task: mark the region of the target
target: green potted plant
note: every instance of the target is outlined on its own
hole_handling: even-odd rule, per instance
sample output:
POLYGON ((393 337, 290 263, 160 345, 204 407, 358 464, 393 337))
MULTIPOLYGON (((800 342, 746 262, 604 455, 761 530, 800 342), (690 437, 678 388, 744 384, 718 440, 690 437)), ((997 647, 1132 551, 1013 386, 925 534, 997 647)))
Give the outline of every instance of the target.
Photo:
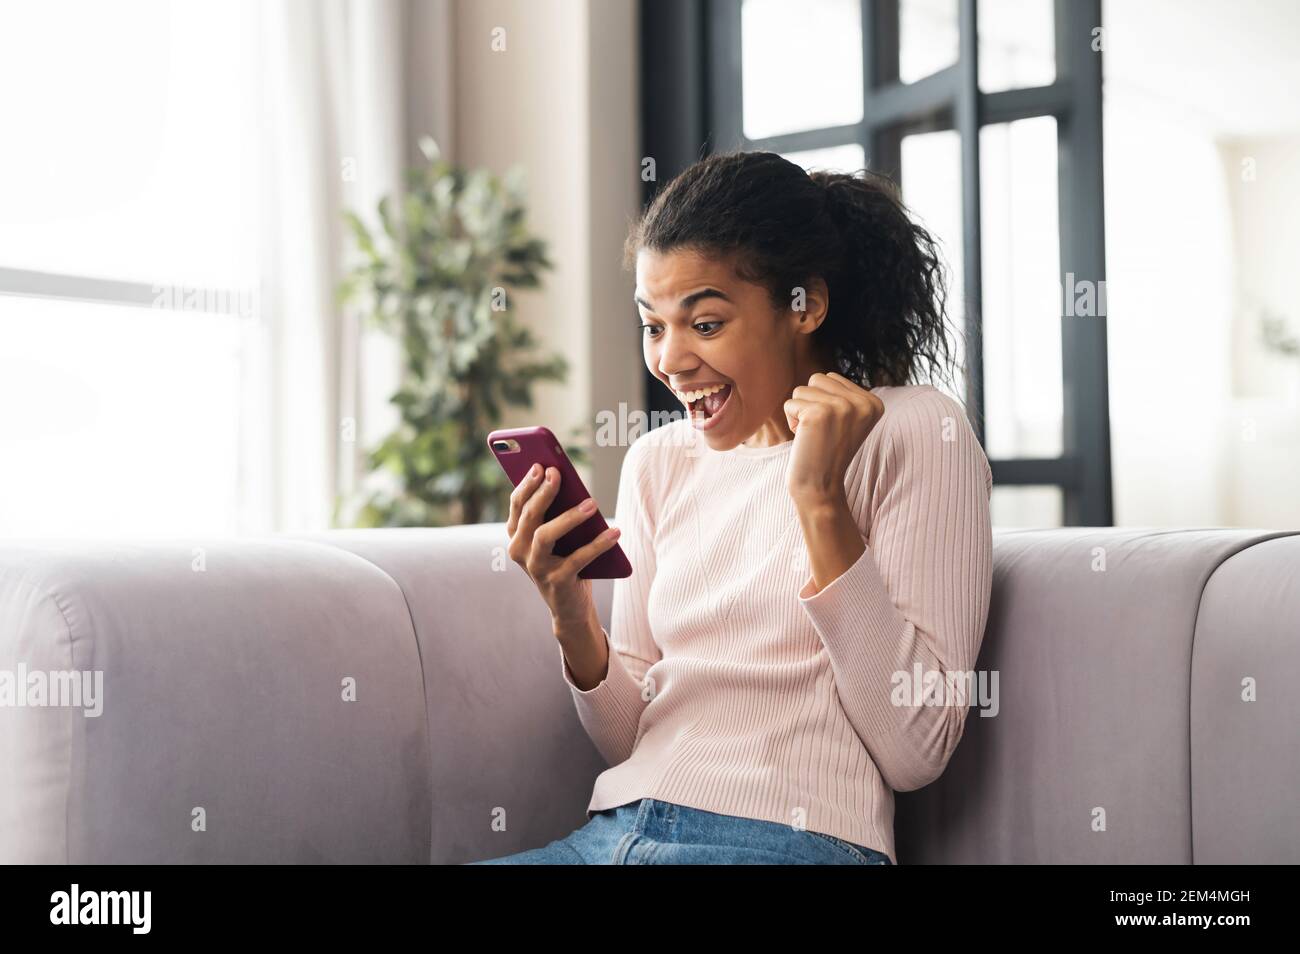
MULTIPOLYGON (((512 319, 511 290, 540 286, 539 272, 550 267, 543 242, 529 235, 524 222, 522 169, 515 167, 500 179, 485 170, 466 170, 443 159, 434 140, 424 136, 419 144, 427 164, 406 171, 406 190, 400 202, 387 195, 377 205, 382 232, 372 232, 353 211, 344 212, 359 259, 338 288, 340 303, 360 303, 370 324, 398 336, 404 360, 400 386, 389 401, 400 409, 400 424, 366 455, 370 473, 363 488, 347 502, 341 494, 334 504, 335 527, 347 505, 346 523, 363 527, 433 526, 506 520, 512 486, 488 449, 486 435, 500 424, 505 406, 531 407, 534 382, 566 380, 569 365, 561 354, 540 358, 529 355, 536 343, 531 333, 512 319)), ((586 462, 586 451, 577 445, 564 447, 574 462, 586 462)))

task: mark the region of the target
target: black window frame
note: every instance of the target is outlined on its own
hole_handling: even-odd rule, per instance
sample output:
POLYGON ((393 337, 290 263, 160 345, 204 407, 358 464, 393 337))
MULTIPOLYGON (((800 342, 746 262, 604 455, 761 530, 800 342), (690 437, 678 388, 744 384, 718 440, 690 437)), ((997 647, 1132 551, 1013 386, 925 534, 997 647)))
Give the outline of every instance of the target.
MULTIPOLYGON (((965 403, 973 430, 984 443, 979 137, 981 127, 1037 116, 1053 116, 1057 123, 1060 254, 1058 281, 1070 272, 1079 280, 1105 282, 1102 127, 1102 53, 1093 31, 1101 27, 1101 0, 1054 0, 1056 81, 1046 86, 985 93, 978 86, 977 0, 958 0, 959 54, 957 63, 908 85, 898 82, 899 0, 861 0, 864 116, 858 123, 754 139, 745 137, 741 128, 741 0, 642 0, 640 9, 643 154, 655 159, 656 181, 646 183, 644 199, 649 202, 659 185, 713 150, 762 149, 783 153, 857 143, 862 145, 870 166, 901 180, 900 144, 904 133, 955 128, 961 139, 963 285, 965 304, 965 403)), ((1062 316, 1062 453, 1059 457, 990 459, 995 486, 1056 486, 1063 492, 1063 526, 1109 526, 1113 524, 1106 329, 1106 316, 1062 316)), ((679 411, 675 397, 646 369, 646 406, 653 411, 679 411)))

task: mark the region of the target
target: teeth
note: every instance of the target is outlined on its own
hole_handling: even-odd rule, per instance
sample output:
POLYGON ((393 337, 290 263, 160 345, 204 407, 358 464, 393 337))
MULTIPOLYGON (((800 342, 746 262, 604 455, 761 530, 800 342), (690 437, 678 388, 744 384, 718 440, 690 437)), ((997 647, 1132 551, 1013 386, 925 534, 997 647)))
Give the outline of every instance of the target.
POLYGON ((675 391, 679 398, 686 403, 692 403, 702 397, 715 393, 724 389, 728 385, 716 385, 702 389, 690 391, 675 391))

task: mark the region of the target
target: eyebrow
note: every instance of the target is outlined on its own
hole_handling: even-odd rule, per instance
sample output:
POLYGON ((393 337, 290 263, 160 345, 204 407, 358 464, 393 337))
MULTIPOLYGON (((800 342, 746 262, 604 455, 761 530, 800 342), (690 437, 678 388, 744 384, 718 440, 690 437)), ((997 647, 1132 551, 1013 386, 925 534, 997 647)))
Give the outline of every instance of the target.
MULTIPOLYGON (((700 300, 708 298, 718 298, 731 303, 731 298, 721 291, 713 288, 705 288, 690 294, 682 298, 679 304, 679 308, 684 311, 689 309, 700 300)), ((634 293, 634 303, 653 311, 652 305, 634 293)))

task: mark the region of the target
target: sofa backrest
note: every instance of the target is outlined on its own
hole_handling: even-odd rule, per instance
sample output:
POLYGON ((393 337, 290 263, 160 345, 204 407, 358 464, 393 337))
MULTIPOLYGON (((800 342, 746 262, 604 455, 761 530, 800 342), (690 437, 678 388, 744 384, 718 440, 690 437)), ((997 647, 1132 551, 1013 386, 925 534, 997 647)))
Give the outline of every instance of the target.
MULTIPOLYGON (((60 707, 0 706, 0 862, 465 862, 536 847, 583 824, 594 778, 606 767, 576 717, 545 607, 524 572, 506 557, 504 523, 445 528, 360 530, 228 540, 108 544, 7 544, 0 548, 0 671, 99 671, 103 677, 101 715, 60 707)), ((993 696, 975 699, 961 744, 940 780, 896 798, 897 851, 901 863, 1152 863, 1300 861, 1300 693, 1300 534, 1247 529, 1068 528, 995 532, 993 599, 978 668, 993 696)), ((609 626, 613 581, 592 581, 600 621, 609 626)))
MULTIPOLYGON (((1057 862, 1148 863, 1300 857, 1300 826, 1289 824, 1300 805, 1296 697, 1277 685, 1251 703, 1246 680, 1300 672, 1300 534, 1229 528, 1057 528, 996 531, 994 591, 979 668, 998 708, 977 699, 962 742, 943 777, 925 789, 896 796, 897 843, 901 863, 1057 862)), ((525 575, 506 556, 504 523, 444 530, 342 531, 322 537, 382 565, 408 595, 425 663, 435 775, 434 858, 447 861, 489 857, 543 844, 583 824, 593 779, 604 767, 575 718, 545 609, 525 575), (483 830, 495 816, 507 819, 505 830, 483 830)), ((608 626, 612 581, 593 582, 601 622, 608 626)))
POLYGON ((1241 529, 1059 528, 996 532, 993 595, 978 670, 998 674, 997 715, 970 710, 962 740, 941 779, 923 789, 897 796, 895 826, 900 863, 1044 863, 1127 864, 1300 861, 1300 753, 1296 695, 1291 691, 1300 663, 1300 535, 1241 529), (1246 680, 1259 682, 1258 699, 1246 702, 1246 680))
MULTIPOLYGON (((308 538, 333 544, 373 563, 393 579, 406 597, 423 668, 432 764, 431 859, 436 863, 458 863, 493 857, 541 845, 584 824, 594 779, 606 766, 578 720, 569 689, 562 679, 560 650, 552 632, 549 612, 526 573, 507 557, 505 523, 449 527, 333 531, 308 538)), ((613 580, 595 580, 591 589, 603 624, 609 625, 613 580)))

